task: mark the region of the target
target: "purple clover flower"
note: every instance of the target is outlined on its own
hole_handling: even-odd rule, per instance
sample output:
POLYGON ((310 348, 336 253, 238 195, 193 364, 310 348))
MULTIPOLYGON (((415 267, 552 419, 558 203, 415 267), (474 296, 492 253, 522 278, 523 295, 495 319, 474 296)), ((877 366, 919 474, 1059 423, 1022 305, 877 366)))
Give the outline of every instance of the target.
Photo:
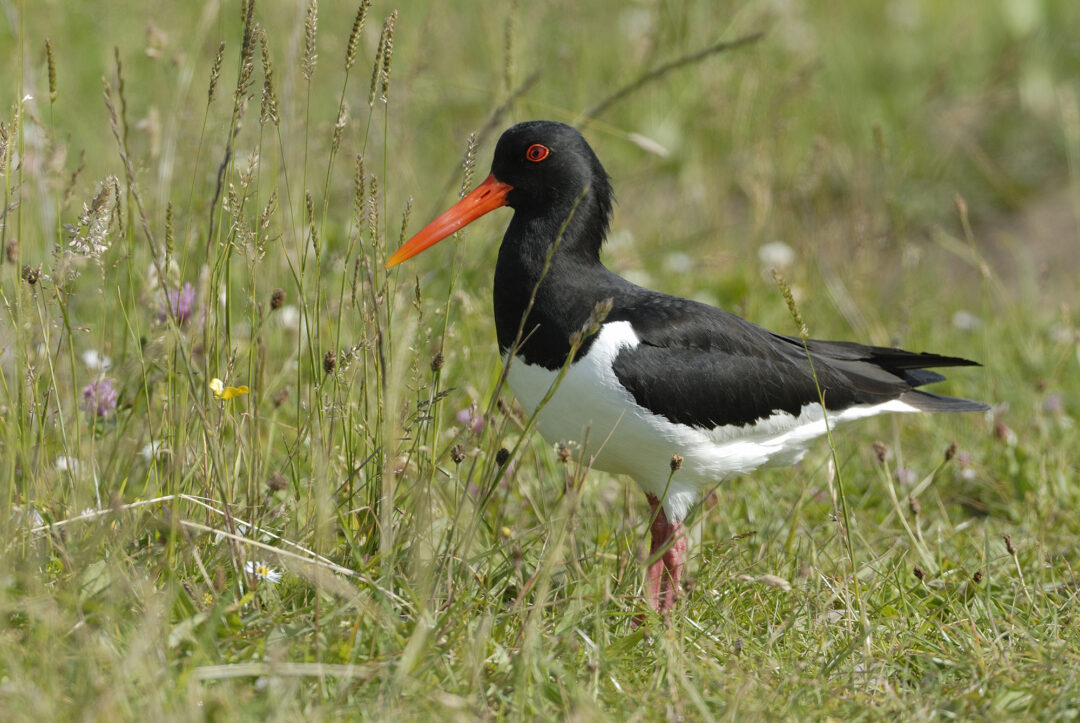
POLYGON ((170 313, 175 316, 178 325, 183 326, 191 317, 195 307, 196 294, 194 289, 190 283, 185 282, 180 290, 166 290, 167 305, 162 305, 158 320, 166 321, 170 313))
POLYGON ((477 408, 475 404, 460 410, 456 415, 456 420, 467 429, 478 435, 483 430, 484 424, 483 414, 477 408))
POLYGON ((84 411, 99 417, 106 417, 115 412, 117 406, 118 394, 110 379, 104 378, 86 386, 82 391, 82 399, 81 406, 84 411))

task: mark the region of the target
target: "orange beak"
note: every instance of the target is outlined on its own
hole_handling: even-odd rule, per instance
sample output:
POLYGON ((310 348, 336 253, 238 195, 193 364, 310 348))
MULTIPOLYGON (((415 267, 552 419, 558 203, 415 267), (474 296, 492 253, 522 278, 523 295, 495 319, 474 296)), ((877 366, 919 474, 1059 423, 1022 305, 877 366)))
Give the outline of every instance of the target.
POLYGON ((453 206, 435 219, 398 249, 386 262, 386 268, 391 268, 432 246, 476 219, 497 208, 507 205, 506 196, 514 188, 510 185, 498 180, 490 174, 482 183, 453 206))

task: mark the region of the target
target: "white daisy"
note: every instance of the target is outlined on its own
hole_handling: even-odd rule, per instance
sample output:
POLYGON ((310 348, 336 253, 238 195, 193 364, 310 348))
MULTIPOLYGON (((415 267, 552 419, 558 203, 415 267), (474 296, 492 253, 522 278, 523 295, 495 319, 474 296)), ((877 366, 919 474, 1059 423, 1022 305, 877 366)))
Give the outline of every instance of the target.
POLYGON ((265 580, 273 584, 279 583, 282 578, 282 573, 262 562, 254 561, 248 561, 245 565, 245 572, 250 575, 254 575, 258 580, 265 580))

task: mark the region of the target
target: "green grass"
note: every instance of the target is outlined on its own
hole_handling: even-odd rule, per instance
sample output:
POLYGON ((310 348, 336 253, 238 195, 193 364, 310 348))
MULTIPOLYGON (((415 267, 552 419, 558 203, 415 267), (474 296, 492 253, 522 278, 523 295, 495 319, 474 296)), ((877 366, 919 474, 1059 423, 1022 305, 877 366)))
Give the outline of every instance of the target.
POLYGON ((902 0, 886 3, 514 3, 466 12, 446 3, 373 4, 348 74, 344 59, 356 7, 319 7, 314 71, 304 76, 305 8, 263 1, 253 11, 269 50, 278 121, 260 122, 265 68, 255 34, 250 83, 234 105, 244 28, 237 5, 7 3, 0 32, 3 114, 0 298, 0 716, 12 720, 394 718, 1072 719, 1080 715, 1078 620, 1080 315, 1080 102, 1075 85, 1080 7, 1072 2, 967 4, 902 0), (784 274, 812 334, 975 357, 985 368, 955 370, 938 390, 995 403, 993 414, 876 420, 835 432, 836 470, 824 441, 795 469, 764 471, 722 486, 695 518, 685 598, 669 625, 654 617, 637 629, 648 510, 634 485, 559 460, 501 389, 490 307, 490 272, 507 211, 388 274, 381 263, 403 238, 485 175, 498 131, 528 117, 578 122, 613 176, 619 203, 606 259, 613 269, 670 292, 711 301, 787 334, 796 330, 758 249, 780 239, 796 252, 784 274), (674 59, 762 30, 759 42, 681 66, 586 119, 598 102, 674 59), (368 100, 384 19, 397 8, 388 94, 368 100), (117 409, 102 417, 84 409, 83 389, 105 376, 117 391, 117 409), (173 291, 190 282, 196 303, 186 320, 168 312, 160 278, 173 291), (479 435, 456 419, 470 404, 489 412, 479 435), (847 503, 853 571, 836 501, 841 480, 847 503), (211 378, 251 392, 224 401, 210 391, 211 378), (219 42, 226 44, 214 99, 206 99, 219 42), (70 246, 73 231, 107 246, 85 254, 70 246), (282 574, 277 582, 244 573, 256 561, 282 574), (51 100, 45 40, 51 40, 56 94, 51 100), (85 362, 91 350, 112 360, 104 372, 85 362), (475 166, 461 161, 476 131, 475 166))

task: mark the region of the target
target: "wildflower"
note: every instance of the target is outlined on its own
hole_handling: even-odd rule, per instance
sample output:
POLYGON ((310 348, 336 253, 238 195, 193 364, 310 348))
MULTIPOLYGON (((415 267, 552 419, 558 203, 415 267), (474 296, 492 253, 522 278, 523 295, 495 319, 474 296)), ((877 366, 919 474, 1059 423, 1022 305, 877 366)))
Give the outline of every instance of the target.
POLYGON ((697 261, 692 257, 684 252, 678 251, 667 254, 663 260, 665 269, 677 274, 683 274, 692 272, 697 265, 697 261))
POLYGON ((282 574, 278 571, 262 562, 252 561, 248 561, 245 565, 245 571, 248 575, 252 575, 259 580, 265 580, 273 584, 278 584, 282 578, 282 574))
POLYGON ((88 370, 92 372, 101 372, 108 371, 112 365, 112 359, 96 350, 90 349, 82 353, 81 358, 88 370))
POLYGON ((299 309, 293 305, 287 305, 280 308, 279 315, 279 323, 286 329, 293 332, 301 332, 301 315, 299 309))
POLYGON ((780 270, 785 270, 794 263, 796 254, 794 250, 787 244, 782 241, 774 241, 761 246, 758 251, 759 260, 764 268, 772 268, 780 270))
POLYGON ((180 290, 172 289, 166 291, 166 304, 162 305, 159 315, 159 320, 165 321, 170 314, 175 317, 177 324, 183 326, 190 318, 195 308, 195 292, 190 283, 185 282, 180 290))
POLYGON ((219 398, 224 400, 228 400, 238 396, 244 395, 249 393, 250 389, 247 385, 243 385, 236 387, 225 387, 223 381, 217 378, 213 378, 209 385, 212 392, 219 398))
POLYGON ((165 448, 163 440, 158 439, 148 443, 141 449, 139 453, 146 462, 150 462, 156 459, 160 460, 168 454, 168 450, 165 448))
POLYGON ((952 317, 952 323, 955 328, 965 331, 972 331, 978 329, 982 324, 981 318, 965 310, 957 310, 952 317))
POLYGON ((1051 394, 1043 401, 1043 410, 1046 414, 1057 417, 1064 415, 1065 411, 1065 406, 1064 397, 1060 394, 1051 394))
POLYGON ((116 410, 118 394, 111 382, 107 377, 86 386, 82 391, 82 401, 81 406, 83 410, 100 417, 107 417, 116 410))
POLYGON ((472 405, 467 408, 460 410, 456 415, 456 420, 470 430, 475 434, 480 434, 484 426, 484 420, 483 416, 477 409, 475 405, 472 405))
POLYGON ((81 470, 81 462, 76 458, 68 456, 59 456, 55 462, 55 466, 58 472, 70 472, 73 474, 78 474, 81 470))

